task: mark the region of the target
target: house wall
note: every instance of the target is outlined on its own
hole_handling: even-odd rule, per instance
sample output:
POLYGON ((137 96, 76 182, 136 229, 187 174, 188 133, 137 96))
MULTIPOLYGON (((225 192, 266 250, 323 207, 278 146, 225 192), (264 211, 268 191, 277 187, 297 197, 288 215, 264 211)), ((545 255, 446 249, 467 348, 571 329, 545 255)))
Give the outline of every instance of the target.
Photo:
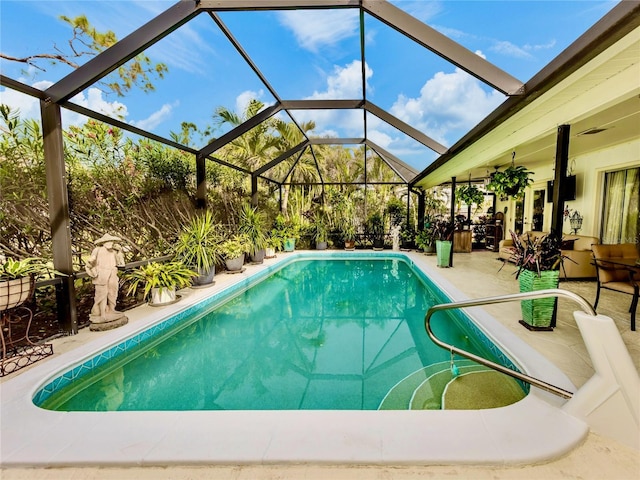
MULTIPOLYGON (((569 169, 570 173, 577 175, 576 186, 576 200, 565 202, 565 208, 578 211, 583 217, 582 229, 577 234, 599 237, 600 233, 604 190, 604 176, 606 172, 635 167, 640 167, 640 138, 631 141, 577 157, 572 157, 570 149, 569 169)), ((525 196, 525 222, 524 231, 530 230, 533 211, 533 191, 539 189, 546 189, 547 181, 552 180, 554 176, 553 163, 535 167, 533 177, 534 181, 525 196)), ((496 211, 503 211, 507 206, 507 211, 505 215, 505 233, 514 228, 515 218, 515 201, 510 199, 505 202, 496 199, 496 211)), ((545 201, 544 216, 544 231, 550 231, 553 204, 545 201)), ((563 235, 572 233, 568 219, 563 226, 563 235)))

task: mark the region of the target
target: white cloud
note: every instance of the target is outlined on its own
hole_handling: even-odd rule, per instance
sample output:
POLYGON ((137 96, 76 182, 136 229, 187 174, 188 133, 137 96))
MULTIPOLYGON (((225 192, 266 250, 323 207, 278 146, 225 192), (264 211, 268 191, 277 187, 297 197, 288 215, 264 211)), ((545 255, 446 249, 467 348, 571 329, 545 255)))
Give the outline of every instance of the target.
MULTIPOLYGON (((327 77, 327 89, 322 92, 315 91, 308 99, 353 99, 362 98, 362 65, 360 60, 355 60, 344 67, 334 66, 333 74, 327 77)), ((365 63, 365 77, 367 81, 373 76, 373 70, 365 63)), ((369 85, 367 83, 367 91, 371 92, 369 85)))
POLYGON ((359 16, 356 9, 336 9, 334 10, 291 10, 282 12, 278 14, 281 24, 292 31, 298 43, 304 48, 313 52, 324 46, 332 46, 343 40, 357 35, 359 27, 359 16))
POLYGON ((502 40, 503 41, 497 41, 488 49, 494 52, 510 57, 519 58, 531 58, 531 54, 525 50, 510 42, 502 40))
POLYGON ((166 119, 170 118, 172 113, 173 109, 179 105, 179 101, 177 101, 172 104, 165 104, 158 110, 154 112, 149 116, 145 119, 137 121, 132 121, 131 124, 137 127, 147 131, 152 131, 159 125, 163 123, 166 119))
POLYGON ((479 81, 457 67, 453 73, 438 72, 424 84, 418 97, 412 98, 400 95, 390 110, 392 114, 423 132, 444 145, 450 144, 452 139, 447 137, 453 132, 467 132, 503 101, 504 97, 498 91, 487 92, 482 89, 479 81))
MULTIPOLYGON (((36 98, 23 94, 11 89, 6 88, 0 92, 0 103, 7 105, 14 110, 19 110, 21 119, 40 119, 40 106, 39 102, 36 98)), ((35 88, 44 89, 51 85, 51 82, 38 82, 32 86, 35 88)))
POLYGON ((111 102, 106 101, 103 97, 103 92, 97 88, 92 87, 87 90, 87 96, 85 92, 81 92, 70 99, 71 102, 116 119, 125 119, 128 115, 128 110, 126 105, 117 101, 111 102))
POLYGON ((376 129, 368 128, 368 138, 373 142, 386 150, 389 150, 389 148, 395 139, 386 133, 376 129))
MULTIPOLYGON (((128 115, 127 106, 119 102, 108 102, 103 97, 103 92, 96 88, 89 88, 86 95, 82 92, 73 97, 70 101, 79 105, 98 112, 113 118, 122 119, 128 115)), ((40 105, 37 99, 10 89, 6 89, 0 92, 0 102, 9 106, 13 109, 19 109, 21 119, 35 119, 40 121, 41 117, 40 112, 40 105)), ((81 125, 87 121, 87 117, 66 109, 62 108, 62 114, 63 128, 67 128, 70 125, 81 125)), ((30 86, 40 90, 45 90, 54 83, 47 81, 37 81, 30 86)))
POLYGON ((527 51, 537 51, 546 50, 554 48, 556 44, 556 39, 550 41, 546 44, 532 45, 527 44, 522 48, 527 51))
POLYGON ((241 114, 245 111, 251 100, 260 100, 264 95, 264 91, 260 90, 257 92, 250 90, 248 90, 243 92, 236 97, 236 101, 235 112, 241 114))
MULTIPOLYGON (((298 111, 293 114, 299 122, 314 121, 316 126, 312 134, 318 136, 330 136, 334 137, 339 135, 346 136, 360 137, 364 136, 363 125, 363 112, 358 110, 314 110, 310 111, 298 111)), ((304 99, 355 99, 362 98, 362 65, 359 60, 355 60, 344 66, 334 66, 332 74, 327 77, 325 91, 316 91, 310 96, 304 99)), ((365 76, 368 81, 373 74, 373 70, 365 63, 365 76)))

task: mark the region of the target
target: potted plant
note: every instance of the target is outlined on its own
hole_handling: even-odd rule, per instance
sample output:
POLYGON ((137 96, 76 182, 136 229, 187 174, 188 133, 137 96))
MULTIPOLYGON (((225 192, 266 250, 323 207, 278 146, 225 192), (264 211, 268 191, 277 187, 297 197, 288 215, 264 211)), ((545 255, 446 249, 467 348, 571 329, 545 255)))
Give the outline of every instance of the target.
POLYGON ((374 212, 367 218, 366 225, 367 236, 371 241, 373 245, 373 250, 382 250, 384 247, 384 220, 382 215, 378 212, 374 212))
POLYGON ((435 240, 433 231, 431 226, 426 227, 418 232, 415 238, 415 242, 417 247, 424 251, 425 253, 432 254, 435 252, 435 240))
POLYGON ((515 166, 512 164, 503 172, 498 171, 494 173, 491 182, 487 185, 487 189, 495 192, 500 198, 505 199, 509 197, 516 199, 522 197, 525 189, 534 180, 529 176, 534 173, 529 171, 523 166, 515 166))
POLYGON ((19 306, 26 301, 32 296, 36 279, 51 272, 47 265, 41 259, 32 257, 27 259, 17 260, 8 257, 5 262, 0 265, 0 312, 19 306))
POLYGON ((215 271, 215 265, 219 259, 219 254, 218 250, 220 241, 219 235, 220 227, 214 222, 213 216, 209 210, 193 217, 190 223, 184 227, 178 238, 175 249, 177 257, 185 264, 194 269, 198 274, 193 280, 194 285, 201 286, 212 284, 215 271))
POLYGON ((414 229, 409 223, 403 225, 400 231, 400 235, 401 249, 406 250, 411 250, 416 244, 416 233, 414 229))
POLYGON ((221 244, 219 248, 220 255, 225 262, 227 270, 232 273, 241 271, 244 263, 245 253, 247 249, 247 240, 241 235, 235 235, 228 239, 221 244))
POLYGON ((149 306, 159 306, 171 304, 179 300, 176 294, 176 290, 191 285, 192 278, 198 274, 193 270, 180 261, 165 262, 167 263, 153 262, 148 263, 126 273, 125 278, 131 282, 128 291, 129 295, 135 294, 138 288, 144 284, 144 298, 146 299, 150 296, 149 306))
POLYGON ((344 219, 344 220, 340 228, 345 250, 355 250, 356 227, 352 219, 344 219))
POLYGON ((266 233, 266 216, 256 208, 252 207, 248 204, 244 204, 240 219, 239 230, 240 234, 244 235, 248 243, 250 256, 253 263, 262 263, 264 259, 267 236, 266 233))
POLYGON ((282 239, 278 236, 273 234, 273 231, 268 234, 266 241, 265 248, 265 258, 269 259, 270 258, 276 258, 276 250, 281 249, 283 245, 282 239))
MULTIPOLYGON (((560 268, 563 261, 560 238, 553 233, 537 237, 532 237, 526 234, 520 236, 511 231, 511 235, 513 242, 511 259, 517 266, 516 277, 519 281, 520 291, 525 292, 558 287, 560 268)), ((552 322, 556 312, 557 297, 546 298, 520 301, 523 319, 520 323, 531 330, 552 330, 552 322)))
POLYGON ((456 198, 463 202, 469 206, 475 205, 480 206, 484 203, 484 192, 474 185, 463 185, 458 187, 455 192, 456 198))
POLYGON ((447 219, 441 218, 434 221, 432 225, 433 236, 436 244, 437 266, 440 267, 449 267, 452 244, 452 239, 455 228, 453 223, 447 219))
POLYGON ((321 215, 316 215, 316 216, 312 225, 312 235, 316 245, 316 250, 324 250, 327 248, 328 240, 328 229, 326 224, 324 220, 321 215))
POLYGON ((291 252, 295 250, 295 245, 296 241, 299 237, 299 229, 297 225, 290 220, 285 218, 282 214, 276 216, 272 232, 274 232, 276 236, 280 238, 282 242, 282 247, 285 252, 291 252))

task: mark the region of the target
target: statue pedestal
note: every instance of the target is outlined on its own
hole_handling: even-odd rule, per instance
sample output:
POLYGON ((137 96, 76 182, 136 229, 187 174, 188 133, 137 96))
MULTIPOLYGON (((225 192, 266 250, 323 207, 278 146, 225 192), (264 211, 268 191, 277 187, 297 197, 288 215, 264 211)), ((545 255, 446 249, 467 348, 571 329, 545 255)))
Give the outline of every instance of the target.
POLYGON ((93 315, 90 315, 90 331, 104 331, 113 329, 124 325, 128 323, 128 318, 121 312, 114 312, 101 317, 93 315))

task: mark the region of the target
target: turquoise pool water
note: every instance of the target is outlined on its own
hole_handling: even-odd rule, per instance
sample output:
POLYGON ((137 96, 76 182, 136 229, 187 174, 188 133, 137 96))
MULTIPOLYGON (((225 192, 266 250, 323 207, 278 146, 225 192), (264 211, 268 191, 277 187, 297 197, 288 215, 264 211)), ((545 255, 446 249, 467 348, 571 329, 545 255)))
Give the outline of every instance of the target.
MULTIPOLYGON (((442 301, 442 295, 433 289, 401 258, 383 260, 367 259, 298 260, 284 266, 257 284, 209 310, 196 313, 173 327, 131 348, 36 402, 44 408, 61 411, 335 409, 375 410, 386 393, 401 379, 422 367, 449 359, 449 353, 433 345, 424 331, 424 315, 429 306, 442 301)), ((437 314, 433 321, 434 332, 443 340, 495 360, 492 350, 462 326, 461 319, 437 314)))

